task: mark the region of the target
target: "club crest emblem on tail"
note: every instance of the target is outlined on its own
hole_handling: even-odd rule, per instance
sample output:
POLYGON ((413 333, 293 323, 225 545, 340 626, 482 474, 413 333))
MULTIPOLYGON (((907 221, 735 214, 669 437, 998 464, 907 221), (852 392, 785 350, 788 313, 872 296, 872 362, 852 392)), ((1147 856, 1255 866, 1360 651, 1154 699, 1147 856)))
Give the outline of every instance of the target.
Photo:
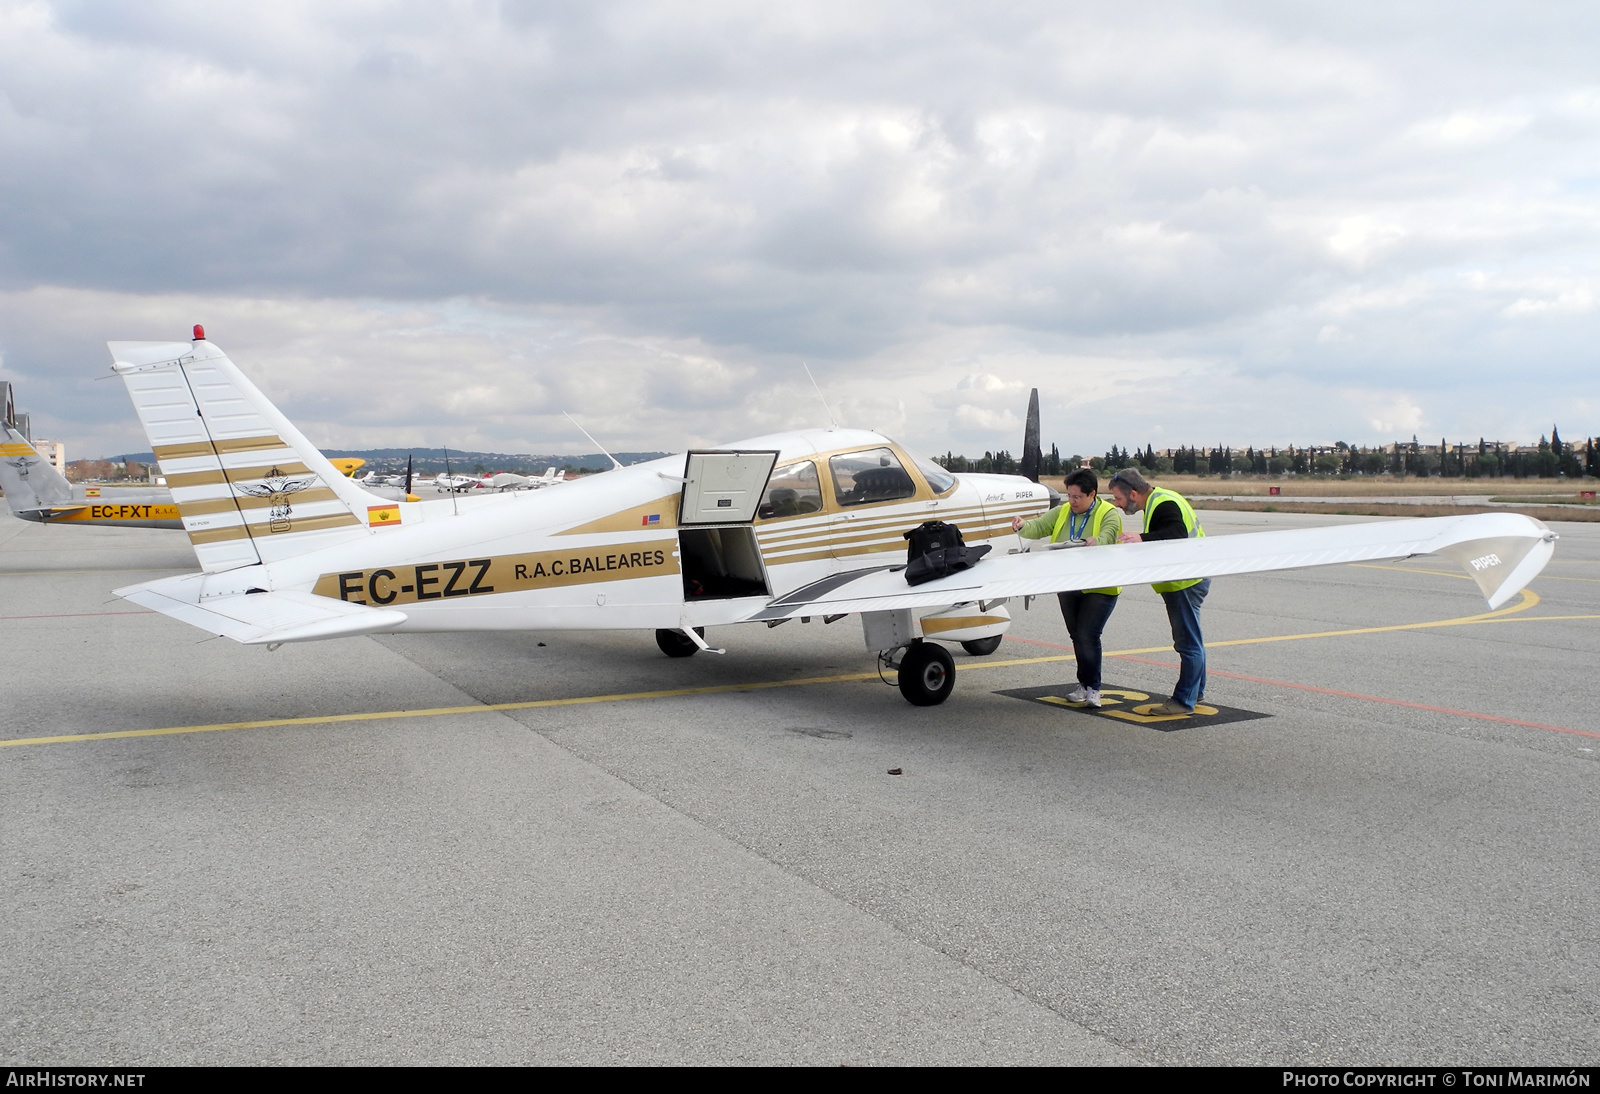
POLYGON ((290 495, 307 489, 317 481, 316 477, 293 479, 284 476, 277 467, 273 467, 259 484, 235 484, 236 489, 251 496, 268 498, 273 505, 269 515, 269 532, 273 534, 292 531, 290 495))

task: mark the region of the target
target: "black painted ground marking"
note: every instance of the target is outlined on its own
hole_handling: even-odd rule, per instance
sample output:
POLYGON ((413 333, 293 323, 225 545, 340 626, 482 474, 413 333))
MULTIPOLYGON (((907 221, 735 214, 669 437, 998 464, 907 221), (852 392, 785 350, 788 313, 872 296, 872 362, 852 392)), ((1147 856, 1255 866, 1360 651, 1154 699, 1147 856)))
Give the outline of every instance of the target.
POLYGON ((1143 726, 1165 732, 1271 717, 1267 714, 1206 703, 1197 704, 1195 714, 1189 716, 1149 716, 1143 712, 1164 702, 1166 697, 1131 688, 1109 687, 1101 690, 1102 708, 1096 709, 1069 703, 1065 697, 1072 688, 1072 684, 1058 684, 1050 686, 1003 690, 999 694, 1049 706, 1062 711, 1077 713, 1143 726))

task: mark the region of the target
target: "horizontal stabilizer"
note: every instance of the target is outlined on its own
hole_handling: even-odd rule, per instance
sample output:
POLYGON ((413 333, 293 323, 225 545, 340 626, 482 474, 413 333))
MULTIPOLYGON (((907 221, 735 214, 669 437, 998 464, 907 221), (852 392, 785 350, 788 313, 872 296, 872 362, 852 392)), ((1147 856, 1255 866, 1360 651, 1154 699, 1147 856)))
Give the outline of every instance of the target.
POLYGON ((81 511, 90 507, 86 504, 72 504, 68 505, 50 505, 31 508, 18 508, 13 510, 14 514, 24 519, 37 520, 49 520, 81 511))
POLYGON ((1457 561, 1475 580, 1491 608, 1499 608, 1531 581, 1550 559, 1556 535, 1538 521, 1510 512, 1376 522, 1168 541, 1088 547, 986 558, 970 570, 911 588, 901 572, 879 569, 829 578, 777 598, 749 619, 772 620, 812 614, 894 610, 1124 585, 1144 584, 1435 554, 1457 561))
POLYGON ((407 619, 403 612, 355 604, 303 592, 273 592, 239 593, 201 598, 205 574, 166 579, 116 590, 118 596, 206 631, 247 644, 271 644, 341 637, 393 630, 407 619))

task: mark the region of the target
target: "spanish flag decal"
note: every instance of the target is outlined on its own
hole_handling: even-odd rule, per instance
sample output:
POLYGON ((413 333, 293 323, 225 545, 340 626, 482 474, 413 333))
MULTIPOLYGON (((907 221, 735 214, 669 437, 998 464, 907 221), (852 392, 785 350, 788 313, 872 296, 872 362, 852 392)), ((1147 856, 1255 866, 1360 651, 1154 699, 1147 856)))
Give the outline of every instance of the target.
POLYGON ((396 526, 401 525, 401 513, 398 503, 389 505, 368 507, 368 522, 370 527, 376 527, 389 525, 396 526))

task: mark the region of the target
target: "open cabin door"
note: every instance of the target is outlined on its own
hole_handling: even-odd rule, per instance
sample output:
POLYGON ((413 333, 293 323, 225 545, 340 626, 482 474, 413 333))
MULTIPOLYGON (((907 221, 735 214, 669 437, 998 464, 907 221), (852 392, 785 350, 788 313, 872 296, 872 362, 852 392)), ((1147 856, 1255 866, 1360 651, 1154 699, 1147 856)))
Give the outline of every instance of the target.
POLYGON ((716 451, 692 451, 687 454, 678 520, 681 569, 685 601, 724 600, 773 595, 752 523, 779 453, 775 451, 716 451))

